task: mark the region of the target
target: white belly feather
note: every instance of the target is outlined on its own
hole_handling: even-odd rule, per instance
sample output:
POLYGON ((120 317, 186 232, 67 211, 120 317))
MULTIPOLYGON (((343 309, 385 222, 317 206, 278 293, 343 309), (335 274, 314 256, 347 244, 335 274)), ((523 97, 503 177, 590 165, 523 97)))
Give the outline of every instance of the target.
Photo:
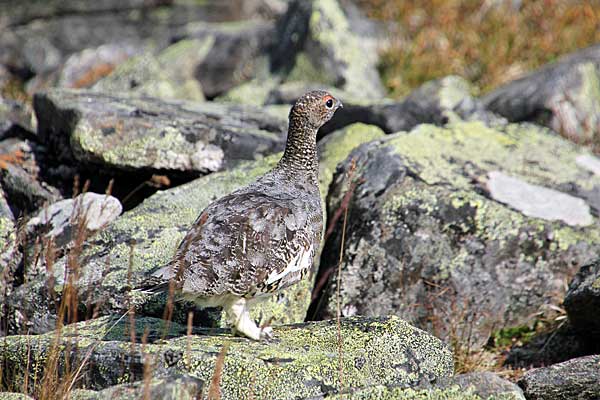
POLYGON ((285 281, 285 277, 296 272, 304 270, 310 267, 312 261, 313 247, 312 245, 308 250, 303 247, 302 246, 300 251, 288 264, 284 270, 280 272, 274 271, 270 273, 266 281, 267 286, 268 285, 281 280, 282 282, 285 281))

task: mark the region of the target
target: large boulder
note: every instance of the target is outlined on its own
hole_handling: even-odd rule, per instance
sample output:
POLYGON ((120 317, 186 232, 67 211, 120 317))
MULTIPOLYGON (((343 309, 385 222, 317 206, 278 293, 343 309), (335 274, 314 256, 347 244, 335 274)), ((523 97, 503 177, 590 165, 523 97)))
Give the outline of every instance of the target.
POLYGON ((600 355, 595 355, 574 359, 547 367, 534 369, 525 373, 523 377, 519 380, 519 384, 522 388, 527 399, 530 400, 552 400, 573 399, 590 400, 600 398, 600 355))
POLYGON ((422 124, 408 133, 401 132, 359 147, 338 167, 329 193, 328 215, 348 211, 346 236, 342 244, 342 217, 324 249, 318 281, 329 275, 330 285, 321 298, 316 300, 309 315, 327 319, 337 312, 337 290, 340 295, 340 308, 343 315, 400 315, 439 335, 475 348, 486 343, 492 330, 527 323, 530 315, 547 303, 558 304, 564 292, 564 281, 582 265, 595 257, 600 249, 600 226, 595 216, 600 208, 595 194, 600 186, 600 177, 578 166, 575 160, 585 151, 544 129, 529 125, 507 125, 502 131, 489 128, 479 122, 455 122, 443 128, 422 124), (336 283, 340 249, 344 251, 341 263, 341 288, 336 283), (514 196, 503 195, 512 187, 514 196), (546 207, 553 209, 553 214, 545 214, 546 207))
MULTIPOLYGON (((120 383, 142 381, 146 375, 146 382, 151 383, 153 379, 186 376, 203 388, 206 395, 210 390, 224 399, 240 399, 307 398, 335 392, 341 388, 377 385, 395 385, 409 388, 431 383, 451 375, 453 370, 452 353, 440 340, 395 317, 367 318, 344 318, 339 323, 332 321, 275 327, 276 340, 268 343, 233 337, 218 330, 212 332, 194 328, 187 334, 187 327, 173 323, 167 328, 164 321, 151 318, 137 318, 133 326, 125 319, 119 322, 114 318, 105 317, 63 328, 58 341, 54 332, 39 336, 11 336, 0 339, 0 345, 8 380, 19 387, 25 376, 30 374, 30 383, 51 356, 59 373, 63 374, 67 358, 72 371, 79 370, 76 384, 92 390, 101 390, 120 383)), ((143 382, 136 387, 143 392, 143 382)), ((149 385, 153 391, 160 390, 153 385, 149 385)), ((116 396, 119 390, 110 392, 116 396)))
POLYGON ((575 276, 569 285, 569 289, 564 300, 564 305, 570 322, 586 341, 595 342, 600 351, 600 345, 597 344, 600 338, 600 259, 582 267, 575 276))
POLYGON ((522 78, 504 85, 485 96, 482 100, 488 109, 503 116, 511 121, 533 121, 546 125, 562 135, 579 143, 598 143, 600 132, 600 45, 595 45, 564 57, 522 78))
POLYGON ((245 106, 204 103, 168 102, 150 98, 139 98, 84 91, 58 89, 35 95, 34 104, 39 123, 38 135, 60 161, 73 162, 74 158, 80 163, 94 168, 98 166, 121 171, 133 171, 137 170, 178 173, 185 172, 195 174, 212 172, 233 166, 243 160, 252 160, 283 149, 287 123, 260 110, 245 106))

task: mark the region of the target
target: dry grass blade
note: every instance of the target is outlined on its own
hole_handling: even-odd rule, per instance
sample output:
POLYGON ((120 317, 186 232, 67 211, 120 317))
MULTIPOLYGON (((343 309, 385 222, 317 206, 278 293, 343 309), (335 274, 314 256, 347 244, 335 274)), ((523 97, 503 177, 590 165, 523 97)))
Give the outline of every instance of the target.
POLYGON ((217 357, 215 367, 208 390, 207 399, 210 400, 221 400, 221 379, 224 367, 225 361, 225 357, 230 345, 227 341, 222 347, 217 357))

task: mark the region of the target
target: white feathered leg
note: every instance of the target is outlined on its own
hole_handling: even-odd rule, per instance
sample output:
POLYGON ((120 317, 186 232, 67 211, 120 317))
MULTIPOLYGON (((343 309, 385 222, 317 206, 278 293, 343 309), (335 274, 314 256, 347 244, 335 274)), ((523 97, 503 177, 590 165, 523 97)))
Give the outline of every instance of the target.
POLYGON ((251 318, 247 306, 247 300, 243 298, 238 298, 229 302, 224 305, 224 309, 229 319, 235 333, 240 333, 249 338, 257 341, 263 339, 270 339, 273 334, 271 327, 259 328, 251 318))

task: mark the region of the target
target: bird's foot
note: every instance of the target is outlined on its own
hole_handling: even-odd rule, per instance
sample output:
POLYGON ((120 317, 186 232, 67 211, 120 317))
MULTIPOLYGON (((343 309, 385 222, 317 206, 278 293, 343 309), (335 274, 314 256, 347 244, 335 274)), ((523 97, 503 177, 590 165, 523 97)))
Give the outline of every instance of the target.
POLYGON ((272 328, 267 326, 268 327, 262 327, 260 331, 260 340, 263 341, 272 341, 275 337, 274 332, 272 328))

